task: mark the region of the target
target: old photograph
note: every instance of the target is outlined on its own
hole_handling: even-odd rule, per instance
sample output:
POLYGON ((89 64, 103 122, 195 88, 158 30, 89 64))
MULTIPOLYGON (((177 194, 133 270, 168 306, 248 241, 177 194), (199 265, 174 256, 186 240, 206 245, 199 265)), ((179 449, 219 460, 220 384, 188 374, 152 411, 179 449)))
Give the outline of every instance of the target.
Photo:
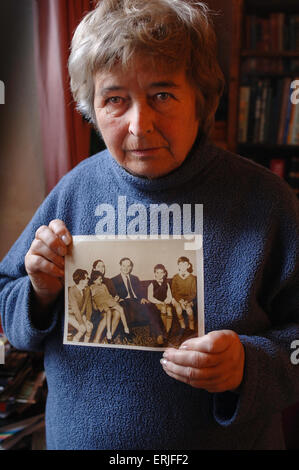
POLYGON ((157 238, 119 237, 109 238, 98 236, 73 236, 73 244, 66 258, 65 275, 65 321, 64 344, 162 350, 169 346, 176 347, 189 338, 204 335, 204 317, 202 243, 189 241, 184 238, 157 238))

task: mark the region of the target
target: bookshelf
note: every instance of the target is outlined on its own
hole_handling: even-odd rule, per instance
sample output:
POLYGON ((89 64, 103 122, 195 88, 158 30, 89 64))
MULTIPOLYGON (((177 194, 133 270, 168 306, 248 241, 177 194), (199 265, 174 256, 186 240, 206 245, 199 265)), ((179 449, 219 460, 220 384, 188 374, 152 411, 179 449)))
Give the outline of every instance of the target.
POLYGON ((226 138, 227 148, 253 160, 267 167, 287 180, 299 197, 299 4, 298 0, 232 0, 233 20, 231 35, 230 68, 226 138))
POLYGON ((10 345, 1 328, 0 322, 0 450, 44 450, 46 445, 45 442, 45 406, 47 391, 47 386, 45 374, 43 367, 43 357, 41 353, 33 353, 17 350, 10 345))

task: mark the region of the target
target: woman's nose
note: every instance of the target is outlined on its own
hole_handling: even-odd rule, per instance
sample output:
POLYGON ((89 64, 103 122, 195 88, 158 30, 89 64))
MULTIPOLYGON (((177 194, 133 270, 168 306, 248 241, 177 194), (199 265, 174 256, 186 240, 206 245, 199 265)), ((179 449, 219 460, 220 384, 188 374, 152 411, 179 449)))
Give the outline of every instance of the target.
POLYGON ((130 111, 129 124, 129 132, 130 134, 140 138, 145 136, 150 133, 154 131, 154 111, 147 103, 138 104, 133 105, 130 111))

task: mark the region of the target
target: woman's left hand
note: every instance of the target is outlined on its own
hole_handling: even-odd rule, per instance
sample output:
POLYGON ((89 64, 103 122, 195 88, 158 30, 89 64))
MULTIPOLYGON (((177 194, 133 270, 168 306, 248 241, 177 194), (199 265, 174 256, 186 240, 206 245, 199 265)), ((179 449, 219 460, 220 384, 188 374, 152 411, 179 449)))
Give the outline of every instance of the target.
POLYGON ((237 334, 230 330, 221 330, 219 331, 213 331, 201 337, 193 338, 186 341, 181 345, 179 349, 170 348, 165 351, 161 360, 164 371, 170 376, 178 380, 197 388, 202 388, 212 393, 238 389, 243 379, 245 356, 244 348, 237 334))

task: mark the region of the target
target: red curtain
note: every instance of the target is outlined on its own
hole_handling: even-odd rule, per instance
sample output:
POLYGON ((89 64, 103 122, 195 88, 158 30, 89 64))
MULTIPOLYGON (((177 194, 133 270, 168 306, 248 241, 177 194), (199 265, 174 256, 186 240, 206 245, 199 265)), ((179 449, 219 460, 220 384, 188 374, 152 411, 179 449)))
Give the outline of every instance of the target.
POLYGON ((35 32, 35 47, 37 82, 40 104, 40 113, 46 185, 47 193, 53 188, 62 176, 82 160, 89 156, 90 138, 91 127, 76 110, 70 90, 67 63, 69 55, 71 39, 76 27, 86 13, 94 8, 96 2, 92 0, 34 0, 35 32))

